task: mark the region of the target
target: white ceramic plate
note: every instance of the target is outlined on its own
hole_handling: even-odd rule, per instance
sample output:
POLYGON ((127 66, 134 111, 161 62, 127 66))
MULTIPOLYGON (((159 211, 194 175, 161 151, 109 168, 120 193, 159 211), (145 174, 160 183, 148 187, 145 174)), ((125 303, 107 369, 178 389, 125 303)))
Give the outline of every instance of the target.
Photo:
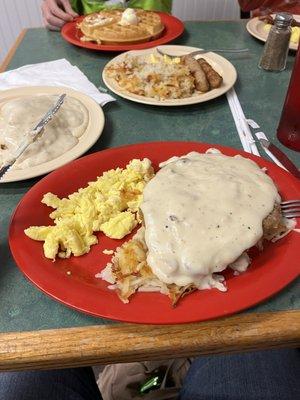
MULTIPOLYGON (((156 52, 155 48, 137 51, 131 51, 121 54, 110 61, 104 68, 102 76, 104 82, 109 89, 118 95, 129 100, 140 103, 159 106, 176 106, 196 104, 211 100, 224 94, 234 85, 237 77, 237 73, 233 65, 227 60, 216 53, 210 52, 199 55, 199 57, 205 58, 212 66, 223 78, 223 82, 220 88, 214 89, 206 93, 199 93, 187 98, 179 99, 174 99, 160 100, 133 94, 121 88, 114 79, 107 77, 106 70, 110 65, 116 62, 122 62, 127 54, 134 56, 151 54, 156 52)), ((199 50, 199 48, 175 45, 166 45, 164 46, 159 46, 160 49, 175 56, 181 56, 197 50, 199 50)))
POLYGON ((23 87, 2 91, 1 96, 0 105, 11 99, 18 97, 22 97, 30 95, 53 94, 60 94, 65 93, 77 99, 83 103, 87 109, 89 114, 89 121, 88 126, 76 145, 64 154, 52 160, 39 165, 22 170, 23 169, 10 169, 0 182, 3 183, 24 180, 45 174, 58 168, 77 158, 87 151, 98 139, 102 133, 105 121, 102 109, 96 102, 87 95, 66 87, 54 87, 36 86, 34 87, 23 87))
MULTIPOLYGON (((247 29, 250 34, 260 40, 266 42, 268 35, 269 32, 264 29, 264 27, 266 23, 264 21, 260 21, 258 17, 256 17, 249 20, 246 26, 247 29)), ((298 48, 298 44, 290 42, 289 48, 292 50, 297 50, 298 48)), ((293 15, 294 19, 300 22, 300 15, 293 15)), ((273 17, 275 17, 275 14, 272 14, 273 17)))

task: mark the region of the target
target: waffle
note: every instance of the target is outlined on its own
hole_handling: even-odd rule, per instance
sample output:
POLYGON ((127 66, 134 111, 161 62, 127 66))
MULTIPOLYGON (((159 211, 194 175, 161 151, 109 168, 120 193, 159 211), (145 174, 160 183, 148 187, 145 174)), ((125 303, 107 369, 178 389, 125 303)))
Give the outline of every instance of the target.
POLYGON ((143 10, 135 10, 139 21, 137 25, 120 25, 123 10, 105 10, 98 13, 91 14, 85 17, 79 25, 79 28, 84 35, 81 40, 86 41, 94 41, 100 44, 105 44, 116 45, 141 43, 153 40, 160 36, 164 29, 164 26, 161 21, 160 17, 157 13, 143 10))

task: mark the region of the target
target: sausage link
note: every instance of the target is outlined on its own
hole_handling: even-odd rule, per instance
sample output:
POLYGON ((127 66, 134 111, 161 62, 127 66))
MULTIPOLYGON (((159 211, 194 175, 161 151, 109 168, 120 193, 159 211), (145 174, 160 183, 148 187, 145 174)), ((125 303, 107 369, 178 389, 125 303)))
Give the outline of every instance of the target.
POLYGON ((204 72, 209 83, 212 89, 220 87, 222 83, 223 79, 213 68, 205 59, 201 58, 197 60, 197 61, 201 67, 204 72))
POLYGON ((183 57, 183 61, 185 65, 189 68, 195 79, 195 83, 196 89, 202 92, 206 92, 210 90, 210 88, 209 83, 203 70, 199 63, 198 64, 197 60, 192 57, 188 55, 187 55, 183 57))

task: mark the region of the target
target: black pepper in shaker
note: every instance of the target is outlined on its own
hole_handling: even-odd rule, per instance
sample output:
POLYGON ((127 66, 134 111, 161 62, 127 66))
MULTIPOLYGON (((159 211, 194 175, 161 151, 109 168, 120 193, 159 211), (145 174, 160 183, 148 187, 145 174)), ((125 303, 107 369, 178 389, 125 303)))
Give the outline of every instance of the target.
POLYGON ((277 14, 274 21, 274 24, 271 29, 264 47, 263 53, 259 63, 259 67, 265 70, 272 71, 282 71, 285 69, 291 34, 291 24, 293 17, 292 15, 288 13, 283 12, 277 14))

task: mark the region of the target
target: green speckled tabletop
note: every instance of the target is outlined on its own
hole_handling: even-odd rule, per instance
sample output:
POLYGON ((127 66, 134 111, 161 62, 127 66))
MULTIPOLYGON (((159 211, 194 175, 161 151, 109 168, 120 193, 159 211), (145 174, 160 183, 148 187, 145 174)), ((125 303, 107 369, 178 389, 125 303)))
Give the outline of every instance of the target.
MULTIPOLYGON (((106 122, 103 134, 98 141, 89 152, 93 152, 107 148, 135 142, 162 140, 174 140, 201 141, 221 144, 242 149, 227 102, 226 95, 206 103, 179 108, 154 107, 135 103, 118 98, 116 102, 110 103, 104 107, 106 122)), ((183 36, 174 43, 206 48, 247 47, 251 50, 248 55, 225 55, 236 67, 238 74, 238 80, 235 87, 246 116, 256 120, 268 137, 281 147, 275 136, 276 127, 278 123, 294 59, 294 53, 289 54, 286 72, 278 73, 269 73, 256 68, 264 45, 246 33, 245 22, 188 22, 183 36)), ((0 331, 6 332, 82 326, 111 323, 111 321, 88 316, 70 309, 46 296, 25 279, 12 258, 8 245, 7 234, 10 217, 19 200, 40 178, 0 186, 0 331)), ((44 29, 29 29, 7 69, 13 69, 24 65, 64 58, 80 68, 96 86, 103 85, 101 74, 103 67, 116 54, 95 52, 74 47, 63 40, 59 33, 49 32, 44 29)), ((300 283, 299 279, 268 301, 248 311, 257 312, 300 309, 299 293, 300 283)), ((300 165, 300 154, 283 148, 292 160, 300 165)))

